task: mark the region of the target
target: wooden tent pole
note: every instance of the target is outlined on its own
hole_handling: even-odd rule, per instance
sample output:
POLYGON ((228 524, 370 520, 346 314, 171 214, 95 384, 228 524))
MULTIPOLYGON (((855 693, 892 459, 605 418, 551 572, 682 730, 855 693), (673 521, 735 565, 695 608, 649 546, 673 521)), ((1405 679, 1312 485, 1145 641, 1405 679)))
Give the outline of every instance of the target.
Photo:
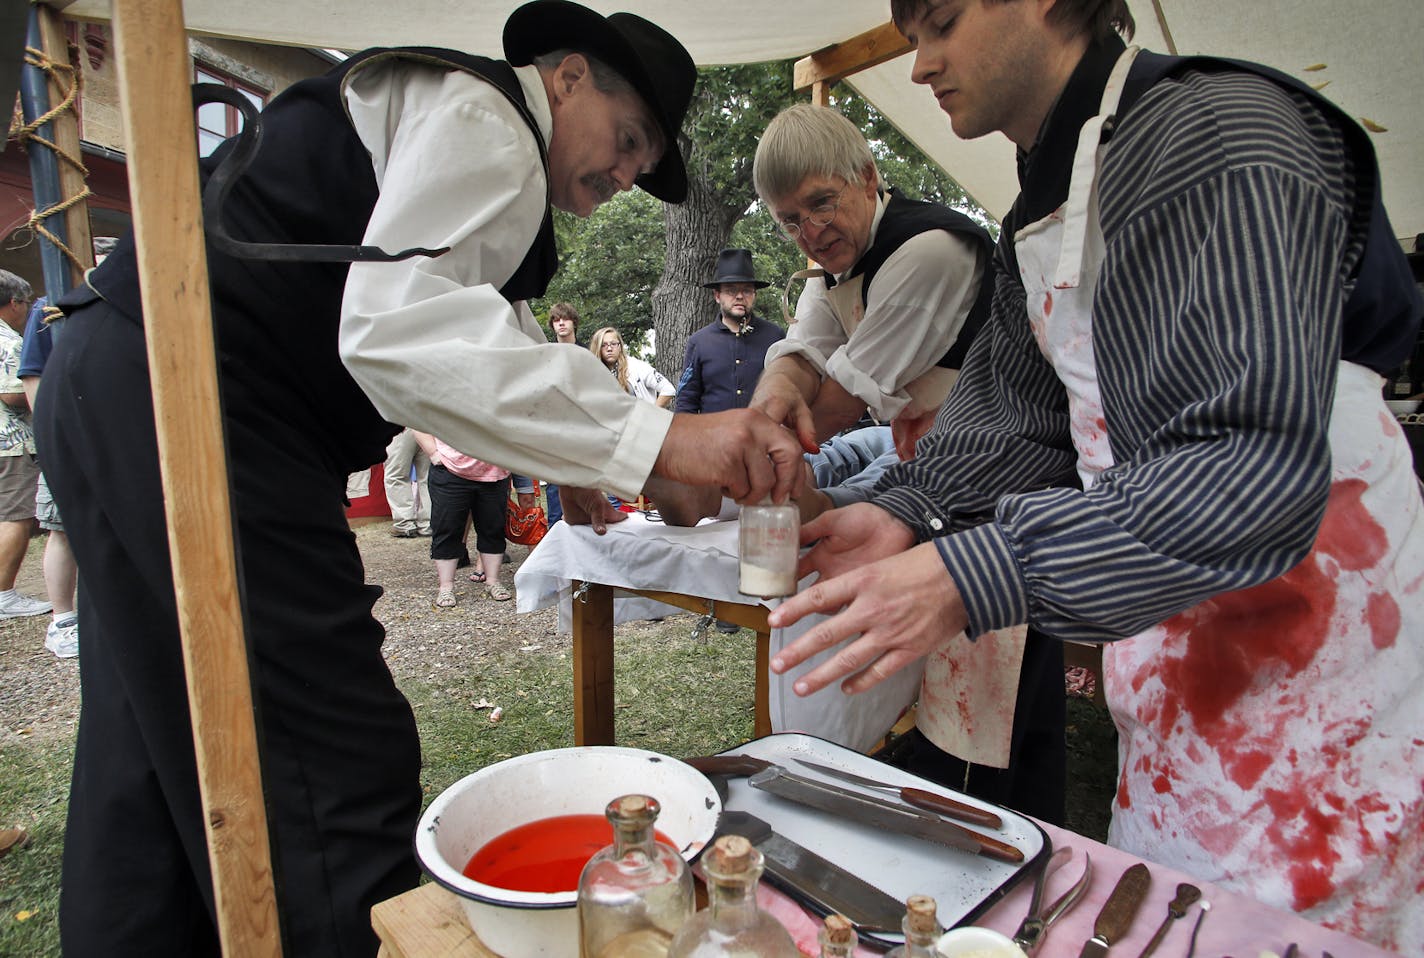
MULTIPOLYGON (((65 241, 80 262, 69 262, 70 289, 82 283, 85 270, 94 264, 88 202, 81 200, 65 210, 65 241)), ((36 7, 43 52, 54 62, 68 63, 68 47, 62 14, 46 4, 40 3, 36 7)), ((61 151, 77 159, 82 156, 77 115, 72 109, 52 120, 53 141, 61 151)), ((86 189, 85 174, 66 163, 58 165, 60 195, 64 198, 77 196, 86 189)), ((58 104, 64 99, 64 92, 54 76, 49 82, 50 104, 58 104)))
POLYGON ((180 0, 113 0, 113 22, 150 369, 171 556, 221 944, 227 958, 281 956, 281 948, 236 565, 199 196, 188 47, 180 0))

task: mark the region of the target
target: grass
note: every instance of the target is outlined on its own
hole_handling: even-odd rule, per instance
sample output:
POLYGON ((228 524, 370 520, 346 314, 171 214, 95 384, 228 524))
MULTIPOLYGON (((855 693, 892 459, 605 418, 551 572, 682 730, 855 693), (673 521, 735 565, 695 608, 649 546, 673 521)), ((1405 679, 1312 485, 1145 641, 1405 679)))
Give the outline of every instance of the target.
POLYGON ((45 742, 21 736, 0 751, 0 823, 24 823, 30 835, 27 847, 13 850, 0 861, 0 955, 13 956, 59 955, 58 911, 60 880, 60 855, 63 839, 73 747, 71 742, 45 742))
MULTIPOLYGON (((752 674, 755 646, 749 641, 715 635, 704 645, 690 639, 691 618, 677 617, 661 623, 621 626, 615 649, 615 736, 618 744, 679 756, 715 753, 749 739, 752 734, 752 674)), ((480 659, 468 673, 435 680, 406 681, 401 683, 414 708, 421 734, 423 758, 422 785, 428 800, 462 776, 491 763, 527 752, 573 745, 572 702, 572 664, 566 647, 555 650, 511 651, 480 659), (500 722, 489 722, 490 709, 476 707, 484 701, 502 708, 500 722)))

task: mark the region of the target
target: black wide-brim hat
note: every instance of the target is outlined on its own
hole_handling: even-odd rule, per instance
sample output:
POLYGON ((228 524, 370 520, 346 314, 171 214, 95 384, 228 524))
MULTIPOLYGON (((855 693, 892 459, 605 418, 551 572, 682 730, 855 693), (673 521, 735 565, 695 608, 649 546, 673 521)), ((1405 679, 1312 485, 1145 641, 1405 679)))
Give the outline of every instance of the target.
POLYGON ((751 284, 760 289, 769 286, 770 282, 757 279, 754 272, 752 254, 748 249, 728 248, 720 251, 716 264, 712 280, 703 284, 703 288, 713 289, 723 284, 738 283, 746 283, 751 284))
POLYGON ((648 193, 666 202, 679 203, 686 199, 688 178, 677 141, 697 77, 694 61, 677 39, 650 21, 631 13, 617 12, 606 17, 571 0, 535 0, 516 9, 507 19, 502 36, 506 60, 513 66, 526 66, 541 54, 563 49, 575 50, 599 59, 627 79, 648 105, 663 134, 667 146, 653 172, 638 177, 634 182, 648 193))

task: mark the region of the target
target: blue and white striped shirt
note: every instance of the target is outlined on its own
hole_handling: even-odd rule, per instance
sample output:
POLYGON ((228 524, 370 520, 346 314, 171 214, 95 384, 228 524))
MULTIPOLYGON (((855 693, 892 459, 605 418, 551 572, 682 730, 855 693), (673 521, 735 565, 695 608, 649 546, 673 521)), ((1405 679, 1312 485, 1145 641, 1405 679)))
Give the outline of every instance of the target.
MULTIPOLYGON (((1143 95, 1114 136, 1099 181, 1106 254, 1094 305, 1094 349, 1114 464, 1087 493, 1077 486, 1066 394, 1029 330, 1024 291, 1009 263, 1012 230, 1006 226, 998 255, 993 312, 918 458, 889 470, 873 501, 937 544, 967 608, 970 635, 1027 621, 1059 638, 1099 641, 1131 636, 1215 594, 1268 581, 1299 563, 1314 541, 1330 487, 1331 461, 1327 432, 1341 348, 1341 318, 1352 269, 1361 256, 1369 211, 1370 189, 1361 186, 1340 132, 1309 98, 1253 74, 1191 70, 1158 83, 1143 95)), ((1025 198, 1045 181, 1065 182, 1073 151, 1046 147, 1075 141, 1079 125, 1093 113, 1117 48, 1089 50, 1024 167, 1025 198)), ((1035 220, 1061 202, 1060 196, 1017 224, 1035 220)))

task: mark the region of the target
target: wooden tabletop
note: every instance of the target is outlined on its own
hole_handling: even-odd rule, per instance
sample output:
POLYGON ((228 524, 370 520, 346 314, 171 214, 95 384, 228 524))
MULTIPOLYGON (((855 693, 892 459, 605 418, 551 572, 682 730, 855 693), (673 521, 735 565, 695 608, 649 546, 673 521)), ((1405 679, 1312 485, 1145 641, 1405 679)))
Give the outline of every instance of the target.
POLYGON ((377 958, 502 958, 483 945, 472 930, 456 897, 439 885, 428 883, 373 906, 371 913, 372 925, 382 943, 377 958))

